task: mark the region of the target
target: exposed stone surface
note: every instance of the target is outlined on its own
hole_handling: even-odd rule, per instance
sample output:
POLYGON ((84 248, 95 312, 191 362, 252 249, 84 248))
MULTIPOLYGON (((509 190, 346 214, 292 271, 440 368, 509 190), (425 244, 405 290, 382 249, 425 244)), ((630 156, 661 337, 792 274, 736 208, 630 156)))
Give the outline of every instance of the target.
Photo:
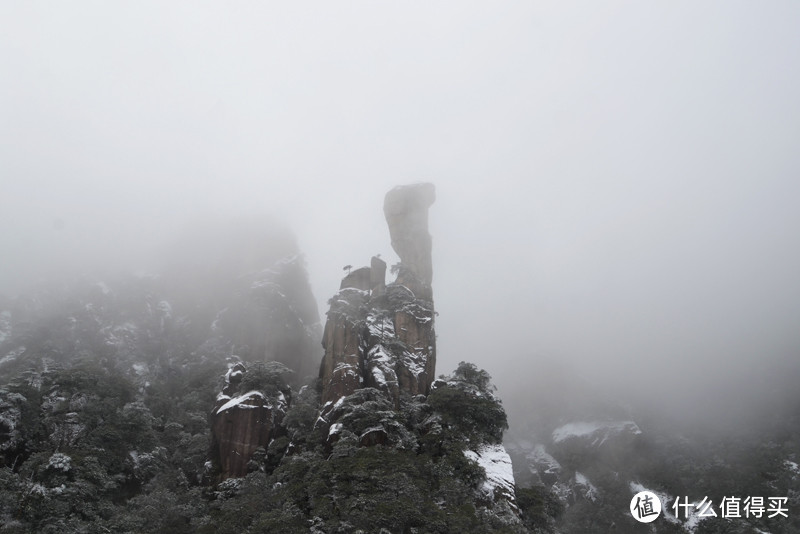
MULTIPOLYGON (((389 227, 392 246, 400 258, 402 265, 414 275, 420 284, 424 294, 420 295, 415 291, 419 297, 431 298, 430 287, 432 283, 432 241, 428 229, 428 209, 435 201, 435 188, 430 182, 396 187, 388 192, 384 201, 384 214, 389 227)), ((397 282, 404 283, 399 278, 397 282)))
POLYGON ((282 391, 275 391, 271 396, 258 389, 241 393, 240 388, 248 369, 241 363, 237 363, 227 372, 225 388, 218 398, 210 417, 210 423, 212 434, 212 452, 219 466, 221 479, 245 476, 248 471, 248 463, 260 446, 266 448, 271 440, 281 434, 284 430, 281 423, 288 407, 287 397, 282 391))
POLYGON ((363 290, 371 290, 371 267, 363 267, 351 272, 346 276, 343 279, 340 285, 340 289, 351 288, 355 288, 363 290))
POLYGON ((397 365, 396 370, 400 389, 412 395, 422 394, 427 395, 435 375, 435 334, 433 330, 432 317, 424 322, 420 322, 420 318, 405 311, 398 311, 395 315, 394 321, 397 337, 405 346, 397 365))
POLYGON ((322 402, 334 401, 341 397, 349 395, 362 385, 364 354, 361 338, 360 318, 368 292, 353 288, 346 288, 341 290, 332 301, 323 336, 323 345, 325 351, 320 370, 323 385, 322 402))
POLYGON ((516 504, 515 485, 511 458, 502 444, 482 444, 474 450, 463 451, 466 456, 477 463, 486 471, 486 477, 479 490, 485 498, 494 501, 505 501, 512 509, 515 514, 519 515, 519 510, 516 504))
POLYGON ((392 245, 401 257, 401 265, 396 283, 385 285, 386 263, 376 257, 371 258, 371 265, 349 273, 342 282, 340 291, 332 299, 323 338, 325 353, 320 369, 323 403, 333 402, 363 387, 373 387, 383 392, 398 407, 401 394, 428 395, 435 373, 435 338, 431 283, 431 240, 427 227, 427 210, 435 197, 432 184, 420 184, 395 188, 387 194, 384 209, 392 238, 392 245))
POLYGON ((212 432, 219 455, 219 459, 223 478, 240 477, 247 474, 247 464, 258 447, 266 447, 273 436, 273 431, 282 418, 284 410, 277 408, 258 392, 252 392, 241 397, 232 400, 238 402, 233 406, 223 410, 224 405, 216 409, 213 419, 212 432))
POLYGON ((371 259, 370 270, 371 277, 370 280, 370 289, 373 296, 378 296, 384 293, 385 289, 385 283, 386 263, 378 257, 373 256, 371 259))

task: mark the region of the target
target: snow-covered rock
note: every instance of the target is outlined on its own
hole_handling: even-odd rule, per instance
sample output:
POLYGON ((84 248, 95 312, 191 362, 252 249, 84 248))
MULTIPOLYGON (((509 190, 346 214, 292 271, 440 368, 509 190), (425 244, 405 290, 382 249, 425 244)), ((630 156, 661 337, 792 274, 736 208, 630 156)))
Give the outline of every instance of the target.
POLYGON ((638 426, 634 421, 594 421, 582 422, 572 422, 561 426, 554 430, 552 434, 552 439, 554 443, 558 443, 573 439, 583 440, 597 447, 601 446, 609 440, 617 436, 624 435, 634 436, 642 433, 638 426))
POLYGON ((553 484, 561 475, 562 467, 558 461, 546 451, 544 444, 537 444, 532 451, 527 454, 526 458, 529 462, 530 467, 538 472, 538 474, 543 482, 553 484))
POLYGON ((266 400, 266 397, 260 391, 250 391, 245 394, 229 400, 219 408, 217 409, 216 413, 219 414, 234 407, 244 409, 254 409, 263 406, 263 402, 257 402, 260 400, 266 400))
POLYGON ((574 484, 579 491, 581 496, 585 499, 592 502, 596 501, 599 495, 598 489, 591 483, 587 477, 580 472, 576 471, 573 478, 574 484))
POLYGON ((515 484, 511 459, 502 444, 483 444, 474 451, 470 450, 464 451, 465 456, 474 461, 484 469, 486 477, 480 488, 484 495, 493 500, 501 496, 513 500, 515 496, 514 488, 515 484))
POLYGON ((50 456, 47 466, 47 469, 51 469, 59 471, 66 472, 70 471, 71 467, 71 459, 68 455, 61 453, 57 452, 50 456))

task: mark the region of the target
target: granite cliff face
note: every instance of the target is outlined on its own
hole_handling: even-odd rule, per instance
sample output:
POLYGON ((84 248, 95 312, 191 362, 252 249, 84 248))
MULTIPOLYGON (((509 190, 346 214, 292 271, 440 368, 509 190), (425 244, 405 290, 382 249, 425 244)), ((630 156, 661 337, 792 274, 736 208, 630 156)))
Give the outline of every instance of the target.
POLYGON ((436 353, 435 348, 434 311, 431 285, 432 277, 431 238, 428 232, 428 209, 435 197, 433 184, 417 184, 394 188, 385 197, 384 210, 394 248, 401 260, 396 281, 385 285, 386 263, 376 257, 371 258, 370 267, 363 267, 351 272, 343 279, 340 290, 331 300, 322 342, 325 352, 320 369, 323 405, 333 403, 363 387, 373 387, 385 393, 397 407, 401 395, 428 395, 434 377, 436 353))
POLYGON ((285 432, 280 425, 286 412, 290 398, 290 391, 287 386, 282 384, 278 387, 269 387, 269 379, 279 378, 281 367, 271 372, 263 365, 252 366, 250 372, 244 364, 239 363, 230 369, 225 378, 225 386, 218 398, 212 414, 212 451, 218 456, 221 470, 224 477, 244 477, 248 471, 248 464, 259 447, 266 448, 271 440, 285 432), (260 372, 262 376, 261 385, 250 378, 260 372), (260 388, 246 391, 252 387, 260 388))

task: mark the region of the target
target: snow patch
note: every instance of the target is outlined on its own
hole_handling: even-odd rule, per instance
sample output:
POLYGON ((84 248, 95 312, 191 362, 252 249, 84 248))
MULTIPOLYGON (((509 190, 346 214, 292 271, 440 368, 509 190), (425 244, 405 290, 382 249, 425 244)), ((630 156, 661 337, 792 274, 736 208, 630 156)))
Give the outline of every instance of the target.
POLYGON ((582 487, 584 491, 583 493, 585 498, 594 502, 598 498, 599 492, 595 486, 591 483, 587 477, 580 472, 576 471, 574 477, 576 485, 582 487))
POLYGON ((228 362, 228 369, 224 377, 225 383, 229 385, 236 381, 241 379, 247 371, 243 363, 238 361, 236 362, 228 362))
POLYGON ((657 491, 647 488, 640 483, 630 482, 629 487, 631 491, 634 495, 642 491, 649 491, 657 496, 661 503, 663 516, 668 522, 682 526, 687 532, 694 533, 699 525, 706 517, 699 515, 704 511, 704 507, 697 509, 698 502, 692 502, 688 513, 688 517, 683 520, 675 516, 673 506, 675 499, 670 495, 664 492, 657 491))
POLYGON ((20 355, 25 352, 26 348, 25 346, 21 346, 9 352, 2 358, 0 358, 0 365, 7 363, 16 359, 20 355))
POLYGON ((34 483, 31 487, 28 493, 41 496, 46 496, 47 494, 47 489, 42 485, 38 483, 34 483))
POLYGON ((360 376, 357 365, 343 362, 341 362, 336 365, 332 372, 332 375, 340 375, 356 377, 360 376))
POLYGON ((613 436, 623 433, 627 433, 633 435, 638 435, 642 433, 638 426, 634 421, 623 421, 601 422, 596 421, 594 422, 577 422, 569 423, 558 428, 553 431, 552 438, 554 443, 558 443, 571 438, 593 438, 592 445, 599 446, 613 436))
POLYGON ((229 409, 234 407, 247 408, 257 408, 257 406, 247 405, 242 403, 253 398, 258 397, 262 399, 266 400, 266 397, 259 391, 251 391, 238 397, 232 399, 219 408, 216 413, 219 414, 229 409))
POLYGON ((564 504, 568 506, 571 498, 573 494, 571 489, 568 485, 563 482, 559 481, 552 486, 552 490, 559 500, 564 504))
POLYGON ((334 423, 330 428, 328 434, 329 438, 336 435, 337 434, 341 431, 343 427, 343 423, 334 423))
POLYGON ((427 359, 425 355, 404 351, 400 359, 400 361, 407 370, 417 379, 419 378, 420 374, 424 373, 427 359))
POLYGON ((791 472, 795 474, 800 474, 800 467, 796 462, 789 460, 785 460, 784 462, 784 466, 791 472))
POLYGON ((71 459, 68 455, 61 453, 57 452, 52 455, 49 459, 47 467, 64 472, 70 471, 71 467, 71 459))
POLYGON ((543 472, 547 474, 558 475, 561 470, 561 465, 553 456, 546 452, 546 447, 542 444, 537 444, 530 453, 525 456, 533 465, 543 467, 543 472))
POLYGON ((663 517, 668 521, 675 524, 681 524, 682 522, 671 513, 672 510, 671 505, 673 501, 672 497, 668 494, 650 489, 637 482, 629 482, 629 487, 633 495, 643 491, 648 491, 656 495, 661 503, 663 517))
POLYGON ((488 497, 492 499, 499 493, 513 498, 515 483, 511 459, 502 444, 481 445, 477 451, 467 450, 463 452, 465 456, 479 464, 485 470, 486 478, 481 487, 481 491, 488 497))
POLYGON ((397 385, 397 377, 393 367, 393 356, 387 351, 383 345, 377 344, 370 349, 367 358, 368 365, 372 376, 377 387, 382 388, 387 388, 389 383, 393 385, 397 385))
POLYGON ((395 328, 391 319, 384 316, 378 316, 371 314, 367 316, 366 322, 370 335, 380 339, 392 338, 395 337, 395 328))

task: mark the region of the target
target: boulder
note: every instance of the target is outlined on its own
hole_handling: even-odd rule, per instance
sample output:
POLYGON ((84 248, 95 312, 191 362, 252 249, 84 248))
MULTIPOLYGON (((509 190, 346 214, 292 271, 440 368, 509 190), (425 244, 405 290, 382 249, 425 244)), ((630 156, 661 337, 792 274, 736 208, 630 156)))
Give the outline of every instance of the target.
POLYGON ((275 437, 276 431, 285 414, 286 405, 282 398, 271 400, 259 391, 252 391, 233 398, 221 395, 211 417, 212 439, 212 449, 216 451, 221 471, 221 478, 241 477, 247 474, 249 461, 258 447, 267 447, 271 439, 275 437))
POLYGON ((351 272, 346 276, 343 279, 340 285, 340 289, 353 288, 364 290, 370 290, 372 286, 371 271, 370 267, 362 267, 351 272))

